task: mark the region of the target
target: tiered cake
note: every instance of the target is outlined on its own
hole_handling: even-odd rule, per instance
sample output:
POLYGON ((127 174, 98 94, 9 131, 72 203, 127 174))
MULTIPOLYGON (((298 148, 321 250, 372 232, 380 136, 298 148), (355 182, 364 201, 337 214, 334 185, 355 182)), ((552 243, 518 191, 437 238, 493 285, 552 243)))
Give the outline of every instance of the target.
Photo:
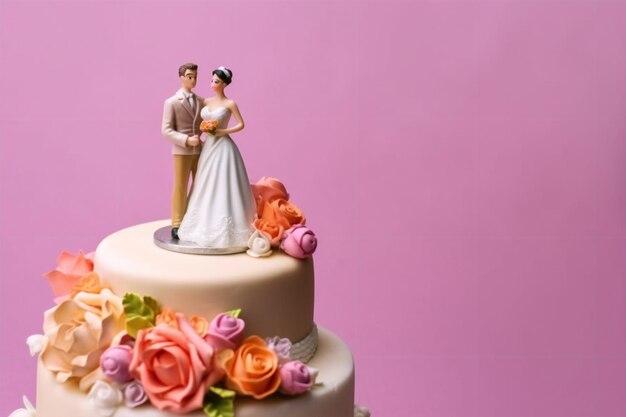
MULTIPOLYGON (((292 360, 298 360, 319 372, 315 384, 299 395, 287 395, 276 392, 261 399, 238 394, 234 400, 234 416, 241 417, 351 417, 355 414, 354 402, 354 371, 351 353, 340 339, 325 329, 317 328, 313 320, 314 296, 314 271, 312 258, 296 259, 278 251, 267 257, 257 258, 243 254, 216 256, 199 256, 166 251, 156 246, 152 240, 152 232, 168 222, 153 222, 124 229, 105 238, 97 248, 93 262, 94 272, 106 287, 119 296, 129 293, 149 296, 181 317, 205 317, 209 320, 224 312, 241 309, 240 317, 246 322, 242 338, 255 335, 264 340, 275 337, 288 338, 292 344, 290 354, 292 360)), ((95 358, 81 356, 72 358, 62 357, 46 357, 45 349, 41 355, 37 379, 37 417, 50 417, 111 415, 117 417, 163 417, 183 414, 195 417, 206 416, 228 416, 209 408, 188 411, 155 406, 149 401, 139 406, 127 405, 108 389, 94 393, 93 380, 110 380, 100 369, 88 375, 75 371, 95 358)), ((47 331, 48 347, 52 343, 65 354, 72 354, 73 346, 69 340, 50 341, 51 336, 61 339, 63 323, 56 332, 47 331)), ((96 359, 103 369, 103 350, 94 345, 96 359)), ((47 325, 60 314, 57 308, 46 313, 47 325)), ((168 379, 156 371, 152 377, 168 379)), ((164 369, 175 367, 165 364, 164 369)), ((121 391, 124 384, 117 384, 121 391)), ((91 320, 84 315, 85 322, 91 320)), ((171 378, 185 378, 179 375, 171 378)))
POLYGON ((44 314, 44 334, 29 337, 30 354, 39 354, 36 411, 25 398, 26 409, 17 410, 9 417, 170 417, 177 415, 220 417, 368 417, 369 411, 354 406, 354 370, 351 352, 339 338, 314 324, 314 276, 312 256, 318 243, 301 210, 291 200, 284 183, 267 176, 250 185, 241 153, 230 135, 244 129, 243 119, 235 101, 226 97, 224 90, 232 81, 232 71, 222 66, 212 71, 210 87, 215 95, 204 100, 193 92, 198 77, 197 64, 187 63, 177 69, 182 88, 164 102, 162 133, 172 144, 174 168, 171 220, 142 224, 119 231, 102 240, 94 254, 62 252, 56 269, 45 275, 54 290, 56 305, 44 314), (228 125, 232 114, 237 124, 228 125))

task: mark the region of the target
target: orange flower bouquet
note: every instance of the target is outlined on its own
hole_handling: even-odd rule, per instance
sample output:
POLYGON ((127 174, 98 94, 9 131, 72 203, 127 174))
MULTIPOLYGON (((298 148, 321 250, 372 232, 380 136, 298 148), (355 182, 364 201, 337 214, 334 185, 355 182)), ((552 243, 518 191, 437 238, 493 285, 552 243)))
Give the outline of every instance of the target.
POLYGON ((205 133, 207 133, 211 135, 214 135, 217 129, 219 122, 218 120, 212 119, 210 120, 203 120, 200 125, 200 130, 205 133))

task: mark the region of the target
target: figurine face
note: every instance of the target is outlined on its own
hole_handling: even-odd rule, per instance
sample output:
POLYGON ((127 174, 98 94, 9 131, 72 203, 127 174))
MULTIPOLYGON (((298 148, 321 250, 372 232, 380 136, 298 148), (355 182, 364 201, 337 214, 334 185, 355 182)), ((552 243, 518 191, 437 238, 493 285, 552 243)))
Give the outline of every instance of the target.
POLYGON ((224 89, 226 85, 216 74, 212 75, 211 85, 211 89, 214 91, 220 91, 224 89))
POLYGON ((195 71, 187 69, 184 75, 180 77, 183 87, 187 90, 191 90, 196 86, 197 80, 197 71, 195 71))

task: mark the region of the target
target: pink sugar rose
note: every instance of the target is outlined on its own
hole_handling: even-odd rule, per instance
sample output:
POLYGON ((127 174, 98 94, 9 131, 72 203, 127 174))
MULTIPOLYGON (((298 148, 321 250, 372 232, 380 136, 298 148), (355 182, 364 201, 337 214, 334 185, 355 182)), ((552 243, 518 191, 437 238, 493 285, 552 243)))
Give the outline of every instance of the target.
POLYGON ((280 367, 281 384, 280 389, 281 392, 288 395, 294 395, 301 394, 309 390, 313 385, 317 376, 318 371, 314 368, 310 368, 300 361, 292 361, 286 363, 280 367))
POLYGON ((303 259, 311 256, 315 252, 317 245, 317 239, 314 233, 308 228, 300 224, 298 224, 291 227, 291 228, 284 232, 282 241, 280 247, 284 252, 293 257, 303 259))
MULTIPOLYGON (((155 327, 139 331, 134 350, 134 355, 130 367, 131 374, 141 382, 152 404, 160 410, 166 410, 178 414, 184 414, 202 408, 204 395, 209 387, 213 385, 224 376, 223 368, 218 365, 219 353, 217 356, 214 350, 195 330, 182 314, 176 314, 178 322, 178 329, 161 323, 155 327)), ((225 349, 226 353, 232 355, 232 351, 225 349)))
POLYGON ((129 368, 133 355, 131 347, 126 345, 121 345, 108 348, 100 358, 100 366, 104 374, 111 380, 118 383, 123 383, 131 381, 133 378, 130 373, 129 368))
POLYGON ((81 278, 93 271, 94 267, 94 252, 85 255, 81 250, 76 256, 67 251, 63 251, 59 256, 57 260, 58 265, 56 269, 43 275, 48 281, 54 293, 57 303, 64 300, 65 297, 71 294, 74 287, 80 282, 81 278))
POLYGON ((245 324, 243 320, 232 316, 227 313, 221 313, 214 318, 211 322, 205 339, 208 343, 216 349, 235 349, 241 343, 245 324))

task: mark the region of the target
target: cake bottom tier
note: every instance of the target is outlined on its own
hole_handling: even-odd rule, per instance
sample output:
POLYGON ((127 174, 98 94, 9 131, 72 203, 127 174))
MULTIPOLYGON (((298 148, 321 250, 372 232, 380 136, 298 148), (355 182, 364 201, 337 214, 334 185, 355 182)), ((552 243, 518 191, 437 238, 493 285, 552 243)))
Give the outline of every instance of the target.
MULTIPOLYGON (((315 386, 310 392, 303 395, 291 397, 278 394, 262 400, 243 397, 238 397, 235 402, 235 417, 354 417, 354 368, 351 352, 341 339, 326 329, 319 328, 319 344, 317 352, 308 365, 319 370, 318 382, 322 385, 315 386)), ((98 412, 85 393, 79 391, 75 383, 58 383, 52 374, 39 363, 37 379, 37 417, 87 417, 98 416, 98 412)), ((168 412, 161 411, 149 405, 145 405, 132 409, 120 406, 112 417, 174 417, 179 415, 168 412)), ((185 415, 191 417, 206 417, 202 410, 185 415)))

